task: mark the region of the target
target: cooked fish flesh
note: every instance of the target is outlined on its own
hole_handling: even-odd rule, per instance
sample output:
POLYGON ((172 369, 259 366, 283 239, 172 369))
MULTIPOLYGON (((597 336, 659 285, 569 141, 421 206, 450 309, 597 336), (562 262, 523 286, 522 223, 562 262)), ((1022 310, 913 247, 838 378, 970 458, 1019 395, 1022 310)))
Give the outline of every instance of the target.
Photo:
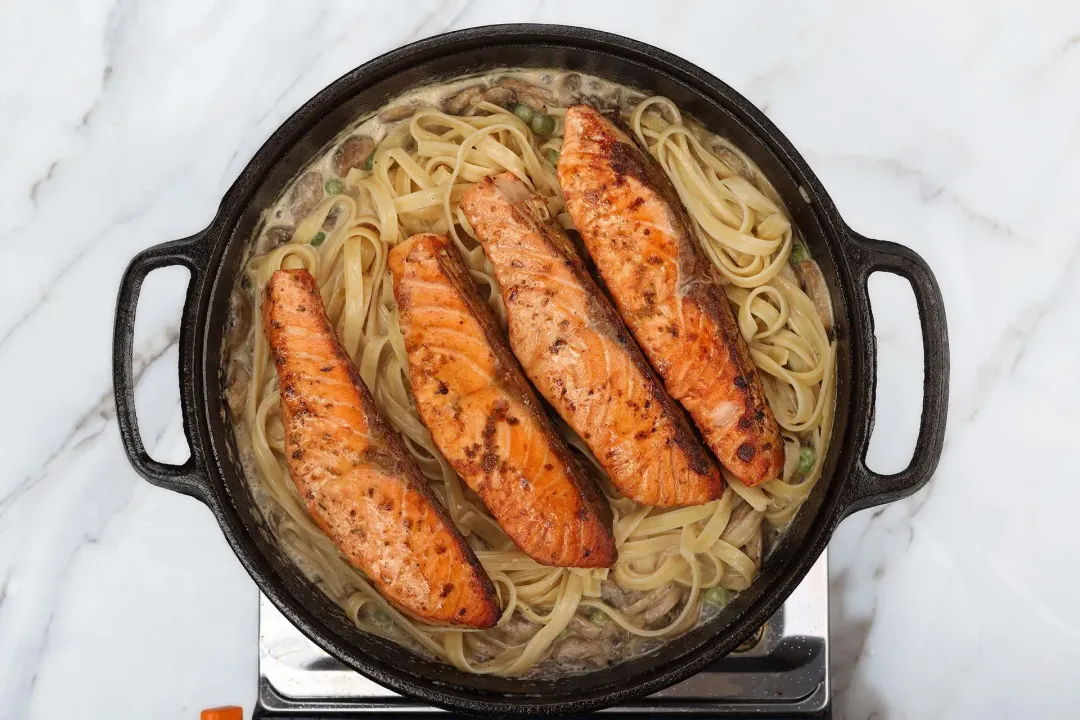
POLYGON ((723 491, 718 468, 689 426, 681 409, 670 399, 608 299, 593 280, 573 242, 549 216, 545 201, 508 172, 474 185, 462 197, 461 206, 493 266, 505 303, 511 348, 538 390, 586 443, 619 492, 642 504, 664 506, 701 504, 717 498, 723 491))
POLYGON ((424 622, 475 628, 490 628, 499 620, 500 610, 491 581, 417 469, 400 440, 385 421, 336 336, 327 317, 316 282, 306 270, 278 270, 266 286, 262 308, 265 331, 278 373, 285 432, 285 449, 291 478, 318 527, 339 546, 349 562, 366 574, 386 599, 424 622))
POLYGON ((779 476, 783 463, 783 448, 778 426, 766 401, 762 384, 724 293, 722 280, 693 239, 690 221, 671 184, 657 164, 613 121, 589 106, 569 107, 565 117, 564 140, 558 162, 558 177, 568 211, 628 327, 666 385, 669 394, 686 408, 712 451, 730 473, 749 487, 779 476))
POLYGON ((440 451, 481 500, 514 543, 536 561, 546 565, 577 567, 608 567, 616 558, 609 506, 561 440, 510 351, 495 320, 453 245, 443 235, 419 234, 392 249, 389 260, 408 358, 410 381, 420 416, 440 451))

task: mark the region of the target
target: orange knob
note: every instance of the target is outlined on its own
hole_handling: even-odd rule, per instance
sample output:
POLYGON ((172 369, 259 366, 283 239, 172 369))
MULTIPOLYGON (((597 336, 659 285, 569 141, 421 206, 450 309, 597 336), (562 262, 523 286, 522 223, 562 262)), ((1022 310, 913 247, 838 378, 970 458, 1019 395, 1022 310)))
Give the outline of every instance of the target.
POLYGON ((243 720, 243 709, 238 706, 226 706, 222 707, 212 708, 203 710, 200 715, 200 720, 243 720))

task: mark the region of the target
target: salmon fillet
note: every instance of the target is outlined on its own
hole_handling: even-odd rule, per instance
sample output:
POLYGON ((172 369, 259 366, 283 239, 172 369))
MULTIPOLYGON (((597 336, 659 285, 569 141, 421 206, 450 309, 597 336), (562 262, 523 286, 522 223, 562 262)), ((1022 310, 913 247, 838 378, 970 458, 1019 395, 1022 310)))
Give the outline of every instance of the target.
POLYGON ((406 453, 403 443, 383 418, 337 338, 326 315, 317 284, 306 270, 277 270, 266 287, 262 308, 264 326, 277 370, 282 401, 286 451, 291 478, 316 524, 336 543, 350 563, 364 573, 390 602, 425 622, 475 628, 492 628, 501 616, 494 587, 475 556, 406 453))
POLYGON ((766 400, 759 376, 724 293, 722 279, 699 248, 693 236, 689 218, 664 171, 615 123, 589 106, 573 106, 566 112, 564 140, 558 163, 558 178, 569 212, 624 320, 670 392, 687 410, 721 464, 745 485, 752 486, 780 475, 783 464, 783 446, 778 427, 766 400))
POLYGON ((723 485, 717 467, 689 426, 680 408, 670 399, 608 300, 593 280, 573 242, 549 216, 545 202, 509 172, 476 183, 462 197, 461 206, 493 266, 506 307, 511 347, 537 389, 587 444, 616 487, 626 496, 642 504, 663 506, 704 504, 721 496, 723 485))
POLYGON ((541 564, 570 567, 609 567, 616 559, 610 508, 563 443, 519 367, 459 255, 446 237, 422 233, 395 247, 388 256, 409 361, 410 380, 419 413, 439 449, 512 540, 525 553, 541 564))

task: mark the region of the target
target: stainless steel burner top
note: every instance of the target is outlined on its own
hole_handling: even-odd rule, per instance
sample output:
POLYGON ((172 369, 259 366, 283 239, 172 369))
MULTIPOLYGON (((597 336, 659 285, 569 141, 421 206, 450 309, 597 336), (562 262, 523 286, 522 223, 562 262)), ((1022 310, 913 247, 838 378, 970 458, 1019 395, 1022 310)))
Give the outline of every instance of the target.
MULTIPOLYGON (((829 704, 828 593, 827 558, 824 553, 798 588, 768 624, 753 647, 728 656, 701 673, 677 685, 629 705, 602 711, 611 714, 750 715, 812 715, 826 712, 829 704)), ((362 717, 375 712, 421 713, 438 711, 401 696, 346 668, 301 634, 264 596, 260 600, 260 682, 254 718, 362 717)))

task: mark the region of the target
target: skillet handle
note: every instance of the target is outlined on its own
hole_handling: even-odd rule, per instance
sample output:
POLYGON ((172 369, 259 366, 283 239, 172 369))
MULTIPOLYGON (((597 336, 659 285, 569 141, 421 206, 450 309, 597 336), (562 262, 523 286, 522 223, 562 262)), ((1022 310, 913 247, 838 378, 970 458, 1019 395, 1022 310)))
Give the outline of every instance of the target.
MULTIPOLYGON (((918 435, 911 462, 906 468, 895 474, 883 475, 870 470, 865 463, 871 433, 867 433, 863 446, 857 449, 855 469, 848 485, 848 498, 845 516, 855 511, 901 499, 914 493, 926 484, 936 469, 942 452, 948 407, 950 361, 947 322, 940 288, 930 268, 918 254, 905 246, 891 242, 869 239, 849 229, 848 234, 853 246, 851 255, 856 291, 869 311, 868 277, 875 272, 890 272, 908 280, 913 290, 917 305, 924 349, 924 378, 922 410, 918 435)), ((873 321, 871 317, 871 339, 876 373, 876 343, 872 337, 873 321)), ((871 375, 872 388, 876 397, 876 375, 871 375)))
POLYGON ((193 416, 195 395, 193 345, 199 296, 207 274, 207 249, 203 241, 205 231, 190 237, 154 246, 136 255, 127 268, 121 280, 114 325, 113 354, 114 394, 121 439, 128 458, 135 470, 152 484, 208 502, 210 497, 208 477, 198 444, 192 441, 192 428, 188 418, 193 416), (152 459, 146 451, 139 430, 134 397, 136 379, 133 372, 133 341, 136 312, 142 285, 147 275, 154 270, 175 265, 187 267, 191 274, 182 315, 179 340, 179 379, 184 431, 190 450, 190 456, 182 465, 166 464, 152 459))

